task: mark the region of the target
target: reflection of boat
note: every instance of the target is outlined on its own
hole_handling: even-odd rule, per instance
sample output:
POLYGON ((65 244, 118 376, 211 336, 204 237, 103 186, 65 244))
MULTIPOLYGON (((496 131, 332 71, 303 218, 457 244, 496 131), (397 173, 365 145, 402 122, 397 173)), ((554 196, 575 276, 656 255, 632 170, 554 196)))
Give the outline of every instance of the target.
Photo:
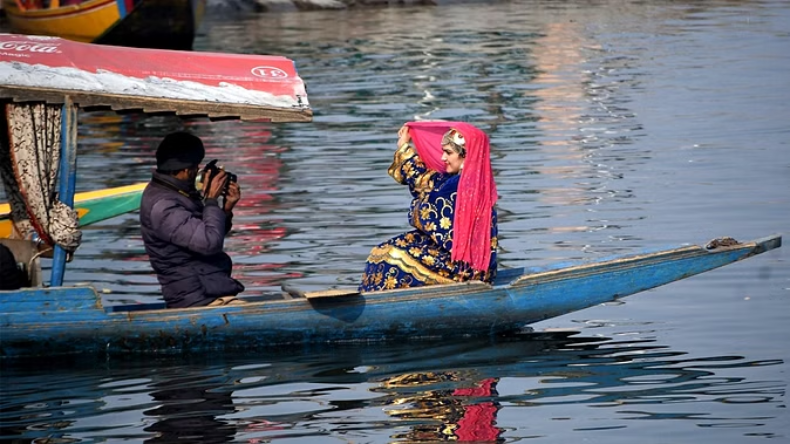
MULTIPOLYGON (((647 413, 660 408, 661 415, 695 424, 700 417, 710 426, 731 427, 733 417, 763 417, 762 423, 781 423, 785 387, 765 367, 781 368, 782 360, 768 357, 698 355, 639 336, 623 335, 613 338, 565 333, 526 333, 502 338, 431 342, 420 348, 406 342, 383 347, 366 343, 320 344, 316 346, 271 348, 256 357, 246 353, 177 354, 147 359, 125 354, 110 358, 92 355, 58 357, 58 366, 43 365, 43 359, 0 360, 6 389, 2 419, 7 434, 27 439, 53 439, 54 424, 67 424, 111 412, 125 415, 122 425, 105 430, 120 435, 118 428, 144 428, 155 433, 150 442, 172 442, 191 418, 200 427, 188 427, 193 442, 221 442, 230 427, 236 432, 234 442, 293 438, 293 431, 301 427, 299 438, 307 442, 323 440, 333 420, 352 418, 357 430, 387 430, 389 441, 447 442, 451 436, 435 432, 448 430, 459 436, 472 415, 465 414, 477 408, 489 415, 477 415, 478 424, 508 428, 509 418, 523 417, 526 406, 535 424, 531 431, 554 427, 558 411, 583 414, 591 408, 609 413, 594 416, 597 423, 648 420, 654 425, 656 417, 647 413), (498 388, 487 384, 492 377, 500 381, 498 388), (495 416, 498 424, 486 422, 495 416)), ((84 429, 73 427, 61 431, 69 439, 84 429)))
POLYGON ((191 49, 196 29, 200 24, 205 7, 205 0, 21 0, 1 0, 10 26, 15 33, 57 36, 76 41, 138 47, 148 47, 174 49, 191 49))
MULTIPOLYGON (((139 209, 142 192, 147 183, 139 183, 139 184, 80 193, 76 194, 74 198, 74 207, 78 213, 81 227, 139 209)), ((9 204, 0 204, 0 238, 7 238, 12 235, 13 227, 11 220, 11 208, 9 204)))
MULTIPOLYGON (((296 292, 249 298, 246 305, 165 310, 161 303, 104 307, 94 287, 70 287, 62 285, 67 245, 57 243, 49 286, 7 291, 0 298, 0 352, 3 356, 91 352, 203 350, 209 348, 246 348, 286 343, 494 334, 521 329, 524 325, 612 300, 701 273, 781 246, 781 237, 775 236, 743 244, 729 239, 718 240, 705 247, 693 246, 641 253, 585 263, 501 270, 494 285, 478 282, 366 293, 333 291, 303 294, 296 292)), ((22 106, 41 107, 44 101, 52 120, 62 116, 64 140, 49 148, 64 151, 60 175, 60 199, 71 205, 73 171, 76 167, 76 108, 100 108, 222 118, 266 119, 272 121, 309 121, 311 117, 303 84, 290 60, 274 57, 188 53, 95 46, 59 40, 0 36, 13 42, 14 53, 0 53, 0 99, 5 100, 7 126, 17 128, 15 109, 22 106), (57 76, 66 73, 73 78, 75 72, 92 81, 60 83, 57 76)))

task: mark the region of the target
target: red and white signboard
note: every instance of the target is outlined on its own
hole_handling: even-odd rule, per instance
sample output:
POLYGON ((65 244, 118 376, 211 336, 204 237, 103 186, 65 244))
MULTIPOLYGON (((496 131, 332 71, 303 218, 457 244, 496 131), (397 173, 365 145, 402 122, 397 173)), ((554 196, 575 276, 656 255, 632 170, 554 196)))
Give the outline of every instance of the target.
POLYGON ((144 49, 87 44, 51 37, 0 34, 0 86, 17 87, 29 87, 93 93, 236 104, 258 105, 277 108, 306 108, 308 104, 304 83, 298 75, 293 61, 281 56, 270 56, 144 49))

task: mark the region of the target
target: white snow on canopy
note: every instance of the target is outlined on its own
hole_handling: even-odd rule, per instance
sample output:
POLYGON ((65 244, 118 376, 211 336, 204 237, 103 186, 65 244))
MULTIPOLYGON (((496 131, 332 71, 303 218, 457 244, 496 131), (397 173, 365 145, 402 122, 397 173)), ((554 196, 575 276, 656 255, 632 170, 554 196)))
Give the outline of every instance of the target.
POLYGON ((134 78, 103 70, 93 73, 74 68, 60 67, 55 68, 40 64, 32 65, 21 62, 0 62, 0 77, 4 85, 63 90, 85 91, 89 92, 207 102, 242 104, 291 109, 309 105, 303 91, 296 91, 295 95, 302 95, 302 102, 298 103, 294 98, 287 96, 275 96, 269 93, 251 90, 229 83, 223 82, 216 87, 190 81, 183 81, 152 76, 144 78, 134 78))

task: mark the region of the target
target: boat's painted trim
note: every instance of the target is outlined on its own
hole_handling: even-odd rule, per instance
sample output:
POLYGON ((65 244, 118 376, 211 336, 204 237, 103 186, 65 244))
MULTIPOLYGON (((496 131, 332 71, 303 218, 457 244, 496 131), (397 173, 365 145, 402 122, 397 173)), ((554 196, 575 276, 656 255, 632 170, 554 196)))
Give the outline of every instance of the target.
POLYGON ((116 0, 98 0, 86 2, 78 5, 72 5, 55 8, 20 10, 13 1, 4 0, 3 4, 11 28, 20 33, 58 36, 81 42, 91 42, 120 20, 127 14, 120 14, 116 0))
MULTIPOLYGON (((77 193, 74 198, 75 205, 79 210, 80 204, 87 204, 93 201, 100 201, 122 195, 133 194, 138 194, 142 192, 147 185, 147 182, 141 182, 136 184, 77 193)), ((0 203, 0 220, 10 217, 11 209, 9 203, 0 203)))
POLYGON ((3 5, 14 5, 6 8, 6 13, 11 16, 19 16, 31 20, 37 20, 59 18, 65 16, 75 16, 88 13, 97 9, 114 4, 118 0, 95 0, 73 5, 61 6, 52 8, 48 7, 25 9, 25 10, 18 8, 15 1, 3 1, 3 5))
POLYGON ((112 197, 123 194, 143 192, 148 183, 146 182, 141 182, 135 184, 91 191, 79 193, 75 196, 75 200, 77 203, 94 200, 101 200, 108 197, 112 197))
MULTIPOLYGON (((75 197, 75 208, 78 213, 81 227, 112 218, 139 209, 143 191, 148 183, 138 183, 138 184, 89 192, 78 193, 75 197)), ((11 237, 13 230, 13 224, 10 218, 10 206, 6 204, 0 204, 0 239, 11 237)))
MULTIPOLYGON (((120 17, 126 17, 128 13, 127 6, 126 4, 127 0, 115 0, 119 13, 120 17)), ((133 8, 133 5, 130 5, 131 8, 133 8)))

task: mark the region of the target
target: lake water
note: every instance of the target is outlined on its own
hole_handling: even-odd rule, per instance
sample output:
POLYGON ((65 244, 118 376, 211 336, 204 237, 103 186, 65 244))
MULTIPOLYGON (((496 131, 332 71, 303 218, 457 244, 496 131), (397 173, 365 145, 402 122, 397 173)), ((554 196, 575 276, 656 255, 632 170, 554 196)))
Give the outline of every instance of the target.
MULTIPOLYGON (((90 114, 80 115, 80 191, 148 180, 157 143, 166 132, 185 128, 204 137, 209 154, 240 176, 243 194, 226 247, 250 293, 277 289, 287 281, 309 290, 357 284, 369 247, 407 229, 408 193, 386 175, 401 123, 416 119, 468 120, 489 132, 499 193, 500 267, 530 266, 709 241, 722 235, 747 240, 790 231, 790 9, 786 1, 567 1, 517 0, 301 12, 211 14, 196 41, 196 50, 286 55, 296 61, 315 113, 314 123, 281 125, 90 114)), ((368 443, 459 441, 627 443, 744 443, 767 437, 785 443, 790 437, 788 394, 790 352, 784 330, 790 323, 790 254, 787 246, 741 263, 608 304, 534 324, 534 332, 499 340, 299 347, 255 353, 156 358, 133 356, 97 360, 57 359, 25 364, 2 362, 0 441, 19 443, 125 442, 368 443)), ((136 213, 88 228, 66 282, 97 282, 107 304, 153 301, 159 292, 142 247, 136 213)))

